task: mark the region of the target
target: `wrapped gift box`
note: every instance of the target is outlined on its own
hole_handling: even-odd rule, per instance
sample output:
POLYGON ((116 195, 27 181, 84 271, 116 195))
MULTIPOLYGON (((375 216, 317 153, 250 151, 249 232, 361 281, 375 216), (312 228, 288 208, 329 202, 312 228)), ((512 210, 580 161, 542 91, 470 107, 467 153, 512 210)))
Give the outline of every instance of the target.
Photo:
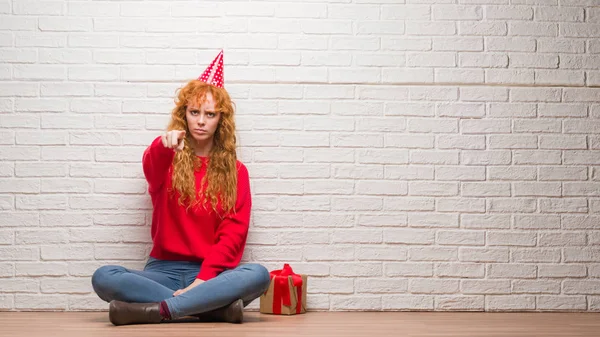
POLYGON ((260 298, 260 312, 267 314, 291 315, 305 313, 306 311, 306 301, 307 275, 295 274, 289 264, 284 264, 283 269, 271 271, 271 281, 268 289, 260 298))

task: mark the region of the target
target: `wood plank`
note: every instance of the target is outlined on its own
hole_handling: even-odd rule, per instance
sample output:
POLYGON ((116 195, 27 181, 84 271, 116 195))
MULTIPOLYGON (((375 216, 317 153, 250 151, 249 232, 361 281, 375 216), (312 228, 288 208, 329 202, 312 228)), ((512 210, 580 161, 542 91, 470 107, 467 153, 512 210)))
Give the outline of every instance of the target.
POLYGON ((600 313, 540 313, 426 312, 310 312, 304 315, 288 316, 263 315, 256 312, 246 312, 244 324, 183 322, 147 325, 135 325, 115 327, 110 323, 106 312, 0 312, 0 336, 22 337, 51 336, 73 337, 86 336, 92 337, 117 336, 139 337, 164 336, 196 337, 203 336, 269 337, 296 336, 396 336, 435 337, 453 336, 504 337, 510 336, 529 337, 567 337, 600 336, 600 313))

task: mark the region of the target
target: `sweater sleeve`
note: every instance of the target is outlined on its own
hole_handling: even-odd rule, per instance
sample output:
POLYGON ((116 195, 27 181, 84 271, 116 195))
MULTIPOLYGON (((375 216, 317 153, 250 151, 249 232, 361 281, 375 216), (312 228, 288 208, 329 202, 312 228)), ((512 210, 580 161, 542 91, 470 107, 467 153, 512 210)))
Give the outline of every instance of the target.
POLYGON ((153 193, 159 190, 165 181, 170 166, 175 155, 175 151, 164 147, 161 140, 161 137, 157 137, 144 152, 142 160, 144 174, 149 185, 149 193, 153 193))
POLYGON ((211 248, 209 253, 204 260, 197 278, 201 279, 205 281, 215 277, 224 270, 234 268, 238 265, 242 257, 246 242, 248 232, 251 209, 251 194, 249 180, 249 175, 246 167, 241 163, 238 172, 237 200, 234 207, 235 211, 226 215, 219 225, 216 234, 216 242, 211 248))

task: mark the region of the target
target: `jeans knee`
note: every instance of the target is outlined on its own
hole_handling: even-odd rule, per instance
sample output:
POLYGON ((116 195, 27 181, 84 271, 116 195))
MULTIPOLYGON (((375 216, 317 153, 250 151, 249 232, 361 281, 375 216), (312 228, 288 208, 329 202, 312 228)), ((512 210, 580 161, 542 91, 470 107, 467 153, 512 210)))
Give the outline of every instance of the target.
POLYGON ((110 265, 106 265, 99 268, 93 273, 91 281, 94 291, 102 298, 105 293, 111 289, 111 282, 116 270, 123 267, 110 265))
POLYGON ((263 266, 262 265, 253 263, 254 264, 250 264, 246 265, 247 268, 252 271, 254 278, 259 286, 265 291, 269 287, 270 281, 270 274, 268 270, 263 266))

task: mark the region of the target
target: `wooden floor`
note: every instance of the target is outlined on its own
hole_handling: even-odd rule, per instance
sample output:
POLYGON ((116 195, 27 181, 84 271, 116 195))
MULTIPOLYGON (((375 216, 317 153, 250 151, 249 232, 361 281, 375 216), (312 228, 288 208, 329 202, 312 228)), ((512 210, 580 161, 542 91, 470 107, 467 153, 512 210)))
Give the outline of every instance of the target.
POLYGON ((218 337, 233 336, 242 337, 331 336, 406 336, 433 337, 456 336, 465 337, 474 336, 489 337, 512 336, 525 337, 534 336, 538 337, 565 336, 571 337, 588 336, 600 336, 600 313, 484 313, 398 312, 310 312, 304 315, 288 316, 275 316, 249 312, 245 313, 245 322, 240 325, 221 323, 175 323, 152 325, 136 325, 116 327, 109 323, 107 312, 85 313, 15 312, 0 312, 0 336, 14 337, 53 336, 69 337, 74 336, 98 337, 102 336, 161 337, 173 336, 184 337, 188 336, 201 337, 205 336, 218 337))

